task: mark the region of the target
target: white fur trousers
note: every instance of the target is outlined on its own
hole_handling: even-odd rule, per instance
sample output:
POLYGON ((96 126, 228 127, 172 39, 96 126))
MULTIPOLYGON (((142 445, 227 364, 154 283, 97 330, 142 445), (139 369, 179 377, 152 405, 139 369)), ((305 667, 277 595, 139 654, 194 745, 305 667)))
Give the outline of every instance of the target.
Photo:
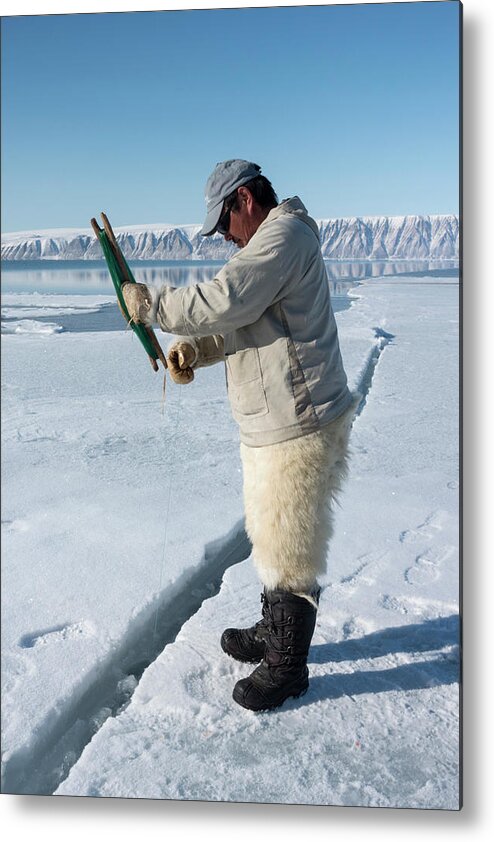
POLYGON ((318 577, 325 572, 328 548, 333 532, 333 513, 334 503, 348 471, 349 438, 355 411, 355 403, 347 412, 317 432, 277 444, 255 448, 241 444, 244 482, 244 500, 247 532, 253 546, 253 560, 262 583, 268 590, 279 589, 307 595, 316 587, 318 577))

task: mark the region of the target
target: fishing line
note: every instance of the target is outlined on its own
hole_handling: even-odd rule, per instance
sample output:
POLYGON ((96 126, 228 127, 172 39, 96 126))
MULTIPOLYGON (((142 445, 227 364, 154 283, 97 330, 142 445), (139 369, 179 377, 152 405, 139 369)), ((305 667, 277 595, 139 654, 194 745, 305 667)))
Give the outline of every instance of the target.
MULTIPOLYGON (((169 471, 169 482, 167 500, 166 504, 165 525, 161 563, 158 593, 158 600, 155 613, 153 633, 153 642, 156 638, 158 615, 160 607, 160 598, 162 587, 166 555, 166 551, 168 536, 168 528, 171 503, 171 495, 176 464, 176 456, 178 449, 175 445, 173 448, 169 471)), ((171 426, 171 431, 178 429, 177 421, 178 422, 181 406, 182 386, 178 384, 178 394, 175 413, 174 422, 171 426)), ((162 404, 162 412, 164 415, 164 395, 163 393, 162 404)))

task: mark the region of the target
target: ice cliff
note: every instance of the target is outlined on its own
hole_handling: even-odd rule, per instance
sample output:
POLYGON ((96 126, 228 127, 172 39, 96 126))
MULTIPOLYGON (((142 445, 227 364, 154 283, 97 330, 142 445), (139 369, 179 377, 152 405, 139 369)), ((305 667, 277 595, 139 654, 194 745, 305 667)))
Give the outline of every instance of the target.
MULTIPOLYGON (((329 259, 361 259, 387 260, 400 259, 454 259, 459 257, 459 219, 455 214, 422 216, 418 215, 338 218, 318 220, 323 256, 329 259)), ((125 257, 134 260, 226 260, 237 250, 220 235, 205 239, 199 235, 200 225, 162 225, 126 226, 114 229, 125 257)), ((1 260, 102 260, 101 247, 90 230, 59 229, 48 231, 27 231, 1 235, 1 260)))

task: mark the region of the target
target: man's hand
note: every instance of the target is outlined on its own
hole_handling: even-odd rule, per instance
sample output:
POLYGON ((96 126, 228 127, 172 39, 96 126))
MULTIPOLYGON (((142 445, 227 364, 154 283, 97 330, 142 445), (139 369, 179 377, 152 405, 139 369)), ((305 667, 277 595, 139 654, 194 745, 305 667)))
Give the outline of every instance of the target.
POLYGON ((134 323, 145 323, 151 307, 151 297, 147 286, 139 283, 125 282, 122 286, 122 293, 129 315, 134 323))
POLYGON ((182 384, 190 383, 194 378, 194 372, 191 366, 195 361, 197 356, 195 348, 189 343, 182 340, 172 345, 168 352, 167 360, 169 371, 173 380, 177 383, 182 384))

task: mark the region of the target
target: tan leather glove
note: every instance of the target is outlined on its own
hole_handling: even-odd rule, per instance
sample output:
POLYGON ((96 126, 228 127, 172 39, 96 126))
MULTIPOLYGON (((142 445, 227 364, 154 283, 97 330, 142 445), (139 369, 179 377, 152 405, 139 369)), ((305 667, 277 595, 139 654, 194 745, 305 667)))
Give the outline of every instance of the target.
POLYGON ((122 292, 129 315, 134 323, 145 323, 151 307, 151 297, 147 286, 139 283, 125 282, 122 286, 122 292))
POLYGON ((191 366, 196 360, 197 354, 194 346, 184 341, 180 341, 171 346, 168 352, 167 358, 168 368, 173 381, 180 384, 186 384, 191 382, 194 378, 194 372, 191 366))

